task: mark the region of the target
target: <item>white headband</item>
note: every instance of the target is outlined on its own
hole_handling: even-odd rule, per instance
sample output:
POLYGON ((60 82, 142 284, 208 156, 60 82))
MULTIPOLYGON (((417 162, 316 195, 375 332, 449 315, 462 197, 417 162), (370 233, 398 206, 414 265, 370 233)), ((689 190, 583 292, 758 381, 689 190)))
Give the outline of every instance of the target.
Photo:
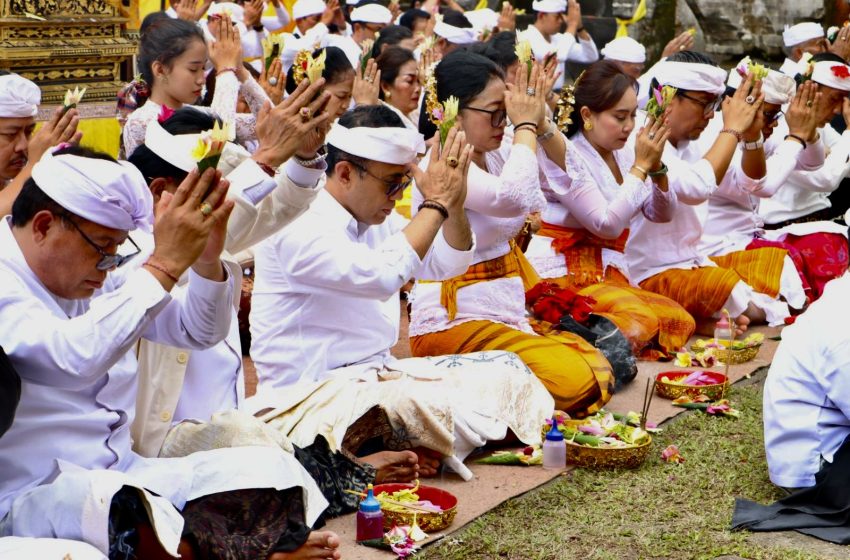
POLYGON ((786 25, 783 32, 783 42, 785 47, 791 47, 810 40, 818 38, 822 38, 825 36, 823 27, 819 24, 814 22, 804 22, 791 26, 786 25))
MULTIPOLYGON (((796 81, 791 77, 768 68, 768 74, 762 81, 762 88, 761 90, 765 97, 765 102, 773 104, 784 105, 789 102, 793 96, 796 89, 796 81)), ((730 70, 726 85, 731 88, 737 90, 743 82, 744 78, 742 72, 746 75, 750 61, 749 57, 745 57, 736 67, 730 70)))
POLYGON ((358 22, 359 23, 389 24, 392 19, 392 14, 387 8, 379 4, 372 3, 357 7, 353 9, 350 15, 350 19, 352 23, 358 22))
POLYGON ((700 63, 674 62, 665 60, 655 65, 653 69, 653 76, 661 86, 668 85, 690 91, 705 91, 720 96, 725 90, 725 82, 727 75, 723 69, 712 65, 700 63))
POLYGON ((461 45, 475 43, 477 39, 475 29, 473 28, 461 28, 438 21, 434 27, 434 33, 439 36, 454 44, 461 45))
POLYGON ((481 9, 464 12, 464 15, 473 26, 476 32, 480 32, 492 29, 498 26, 499 14, 493 10, 488 8, 481 9))
POLYGON ((188 173, 197 167, 197 162, 191 157, 191 153, 201 133, 173 135, 164 129, 157 120, 149 121, 146 131, 144 145, 155 154, 168 163, 188 173))
POLYGON ((321 0, 297 0, 292 8, 293 19, 297 20, 314 15, 323 13, 326 8, 325 3, 321 0))
POLYGON ((563 13, 567 11, 567 2, 564 0, 535 0, 532 4, 532 11, 543 13, 563 13))
POLYGON ((41 92, 37 85, 31 81, 17 74, 0 75, 0 118, 17 118, 34 117, 37 113, 37 109, 41 99, 41 92))
POLYGON ((74 214, 105 227, 126 231, 141 228, 146 231, 152 231, 153 203, 152 196, 143 176, 136 167, 125 161, 115 162, 67 154, 54 156, 49 149, 33 167, 32 178, 39 188, 59 205, 74 214))
POLYGON ((399 127, 383 127, 379 128, 363 127, 347 128, 337 123, 333 125, 327 136, 327 143, 346 153, 366 159, 390 164, 403 165, 413 162, 417 155, 425 152, 426 148, 423 136, 416 131, 399 127))
POLYGON ((642 44, 630 37, 620 37, 606 44, 604 48, 599 52, 607 59, 630 63, 641 64, 646 61, 646 49, 642 44))
POLYGON ((850 90, 850 66, 845 64, 833 61, 822 61, 815 63, 811 78, 815 82, 822 85, 846 92, 850 90))

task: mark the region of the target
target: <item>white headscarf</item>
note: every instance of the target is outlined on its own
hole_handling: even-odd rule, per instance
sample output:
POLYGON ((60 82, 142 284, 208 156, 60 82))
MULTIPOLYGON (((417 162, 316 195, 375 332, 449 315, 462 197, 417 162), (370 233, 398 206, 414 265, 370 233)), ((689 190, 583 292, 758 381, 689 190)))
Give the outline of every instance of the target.
POLYGON ((34 117, 37 113, 38 106, 41 99, 41 93, 39 87, 31 81, 17 74, 0 75, 0 118, 15 118, 34 117))
POLYGON ((655 65, 652 70, 653 76, 661 86, 668 85, 688 91, 704 91, 720 96, 725 90, 725 82, 727 75, 723 69, 712 65, 700 63, 676 62, 665 60, 655 65))
POLYGON ((54 156, 49 150, 32 168, 32 178, 41 190, 62 207, 74 214, 105 227, 126 231, 138 228, 152 232, 153 199, 144 178, 137 168, 125 161, 115 162, 67 154, 54 156))
POLYGON ((642 44, 630 37, 621 37, 613 40, 605 45, 605 47, 600 51, 604 58, 623 62, 641 64, 646 61, 646 49, 642 44))
POLYGON ((791 47, 812 39, 819 38, 823 38, 825 35, 823 27, 819 24, 814 22, 804 22, 791 26, 786 25, 783 32, 783 42, 785 47, 791 47))
POLYGON ((425 152, 426 148, 423 136, 416 131, 407 128, 391 127, 374 128, 370 127, 363 127, 347 128, 337 123, 333 125, 327 136, 327 143, 346 153, 374 161, 399 165, 405 165, 414 161, 417 155, 425 152))

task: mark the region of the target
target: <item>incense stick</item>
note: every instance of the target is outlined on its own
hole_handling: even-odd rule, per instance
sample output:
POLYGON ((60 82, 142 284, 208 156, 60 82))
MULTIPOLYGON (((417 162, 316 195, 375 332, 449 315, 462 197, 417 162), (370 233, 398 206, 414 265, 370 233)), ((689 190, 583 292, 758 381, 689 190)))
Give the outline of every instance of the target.
POLYGON ((647 378, 646 388, 645 389, 644 398, 641 415, 640 428, 645 431, 646 428, 647 418, 649 410, 654 393, 654 384, 652 378, 647 378))
POLYGON ((724 309, 723 312, 725 313, 730 330, 730 336, 725 363, 725 367, 724 374, 726 378, 721 393, 721 398, 725 398, 727 389, 729 385, 729 370, 732 357, 734 339, 736 334, 736 330, 733 326, 731 316, 728 310, 724 309))

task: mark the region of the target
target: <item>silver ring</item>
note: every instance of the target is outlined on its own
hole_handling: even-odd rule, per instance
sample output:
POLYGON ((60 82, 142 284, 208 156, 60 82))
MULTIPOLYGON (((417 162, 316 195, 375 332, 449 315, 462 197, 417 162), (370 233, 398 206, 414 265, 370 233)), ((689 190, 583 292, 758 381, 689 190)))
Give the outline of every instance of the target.
POLYGON ((655 136, 655 133, 649 133, 648 135, 648 139, 650 140, 654 140, 655 136))
POLYGON ((271 86, 276 86, 278 82, 278 80, 276 77, 272 76, 273 77, 270 77, 268 81, 271 86))
POLYGON ((372 77, 367 77, 366 80, 366 82, 371 84, 374 81, 372 77))
POLYGON ((528 87, 526 91, 527 95, 530 96, 535 96, 536 94, 536 89, 532 87, 528 87))
POLYGON ((755 103, 756 99, 754 96, 750 95, 746 97, 745 101, 746 103, 751 105, 755 103))

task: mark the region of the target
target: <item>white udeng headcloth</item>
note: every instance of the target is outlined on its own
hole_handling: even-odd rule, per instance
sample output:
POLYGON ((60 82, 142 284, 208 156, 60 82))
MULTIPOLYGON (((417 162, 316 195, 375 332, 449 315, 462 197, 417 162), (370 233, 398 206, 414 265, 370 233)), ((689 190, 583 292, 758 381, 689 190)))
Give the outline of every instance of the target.
POLYGON ((848 65, 834 61, 821 61, 815 63, 811 79, 818 84, 826 86, 843 91, 850 91, 850 68, 848 65))
POLYGON ((475 28, 462 28, 447 24, 439 20, 434 27, 434 33, 439 36, 454 44, 462 45, 474 43, 477 41, 475 28))
POLYGON ((67 154, 54 156, 49 150, 32 168, 32 178, 41 190, 57 203, 71 213, 103 226, 120 230, 129 231, 138 228, 148 231, 152 231, 153 198, 142 174, 131 164, 124 161, 116 162, 67 154))
POLYGON ((548 13, 563 13, 567 11, 567 4, 566 0, 535 0, 532 4, 532 8, 535 12, 548 13))
POLYGON ((707 64, 699 63, 673 62, 665 60, 655 65, 652 71, 654 77, 660 85, 668 85, 688 91, 704 91, 720 96, 725 90, 725 82, 727 74, 723 69, 707 64))
POLYGON ((791 47, 812 39, 823 38, 825 35, 823 27, 819 24, 814 22, 804 22, 791 26, 785 26, 783 33, 783 42, 785 47, 791 47))
POLYGON ((351 22, 385 24, 389 24, 392 19, 392 13, 385 7, 379 4, 367 4, 353 9, 350 15, 351 22))
POLYGON ((608 42, 600 52, 606 59, 638 64, 643 64, 646 60, 646 49, 642 44, 630 37, 621 37, 608 42))
POLYGON ((38 106, 41 99, 41 92, 37 85, 31 81, 17 74, 0 75, 0 118, 15 118, 34 117, 37 113, 38 106))
POLYGON ((201 133, 173 135, 164 129, 157 120, 153 120, 147 125, 144 145, 154 153, 168 163, 188 173, 197 167, 197 163, 190 155, 201 133))
MULTIPOLYGON (((771 69, 767 69, 769 74, 762 80, 762 86, 761 90, 764 95, 764 101, 773 104, 784 105, 791 101, 796 89, 796 81, 791 77, 771 69)), ((745 57, 736 67, 730 70, 726 85, 733 89, 738 89, 743 82, 744 78, 742 72, 746 73, 749 61, 749 57, 745 57)))
POLYGON ((379 128, 363 127, 347 128, 337 123, 333 125, 327 136, 327 143, 346 153, 374 161, 399 165, 405 165, 414 161, 417 155, 425 152, 426 148, 423 136, 419 133, 410 129, 399 127, 383 127, 379 128))

